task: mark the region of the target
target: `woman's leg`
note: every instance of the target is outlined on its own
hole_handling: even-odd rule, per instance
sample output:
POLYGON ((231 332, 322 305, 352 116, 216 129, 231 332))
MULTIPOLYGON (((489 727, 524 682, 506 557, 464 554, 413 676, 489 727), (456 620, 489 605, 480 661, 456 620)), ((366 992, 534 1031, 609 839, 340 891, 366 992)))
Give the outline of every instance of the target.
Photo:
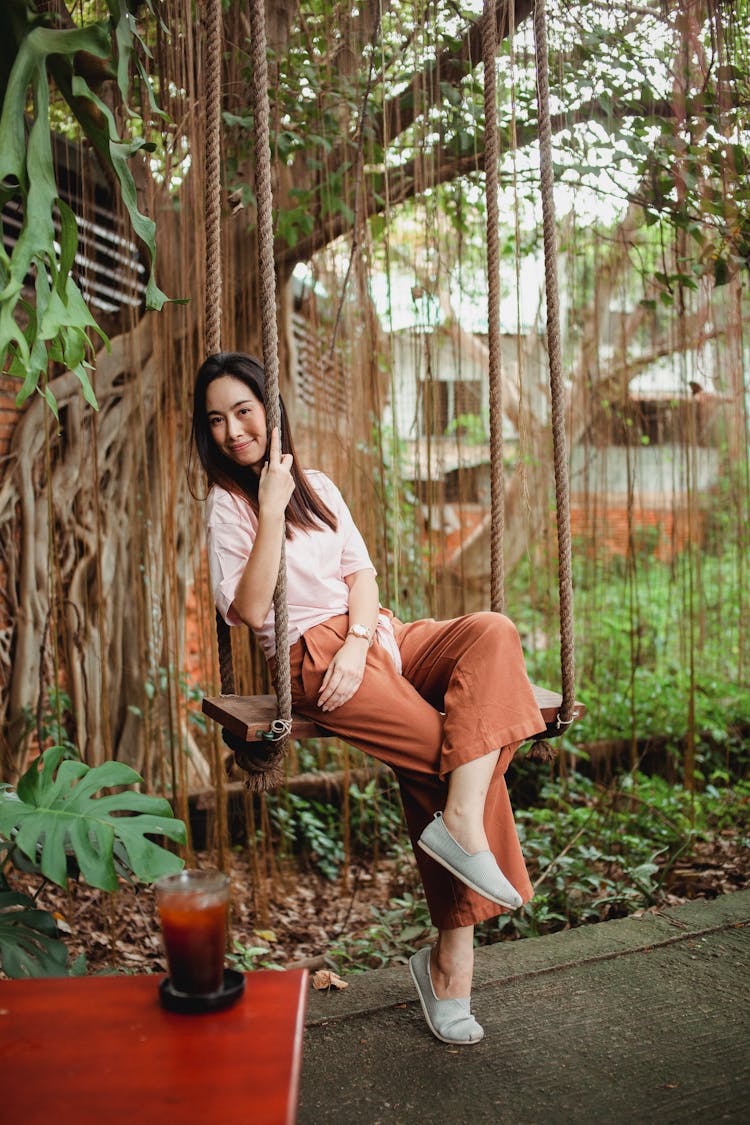
POLYGON ((463 781, 473 790, 472 770, 462 773, 462 767, 476 765, 483 775, 477 788, 484 808, 484 833, 502 871, 524 901, 533 894, 523 860, 503 775, 519 742, 539 730, 541 718, 525 674, 518 635, 511 623, 498 614, 482 614, 449 622, 426 621, 406 626, 394 621, 406 675, 398 676, 387 653, 376 644, 368 654, 368 668, 360 689, 347 704, 322 716, 315 705, 322 676, 346 633, 348 618, 333 619, 310 630, 291 652, 294 707, 392 767, 399 780, 407 821, 433 922, 439 930, 466 927, 502 912, 497 904, 455 877, 417 843, 436 813, 451 809, 449 787, 452 776, 459 809, 465 805, 463 781))
POLYGON ((470 854, 489 849, 489 844, 485 828, 485 802, 500 753, 499 749, 454 769, 448 779, 448 793, 443 818, 446 826, 456 842, 470 854))
POLYGON ((440 999, 461 998, 470 996, 473 976, 474 952, 474 925, 451 929, 440 929, 432 953, 430 964, 430 973, 435 994, 440 999))
POLYGON ((470 998, 473 970, 473 925, 453 929, 439 930, 437 942, 432 948, 422 948, 410 958, 409 965, 427 1024, 434 1035, 444 1042, 460 1045, 468 1045, 480 1042, 484 1035, 483 1029, 471 1013, 470 998))
POLYGON ((397 634, 406 676, 426 699, 445 714, 440 770, 449 783, 442 815, 426 826, 418 841, 419 847, 461 881, 490 900, 513 909, 521 905, 525 890, 514 884, 512 872, 497 858, 486 801, 500 768, 503 772, 519 743, 542 729, 543 721, 528 680, 517 630, 509 619, 499 614, 479 613, 445 622, 418 622, 402 627, 397 634))

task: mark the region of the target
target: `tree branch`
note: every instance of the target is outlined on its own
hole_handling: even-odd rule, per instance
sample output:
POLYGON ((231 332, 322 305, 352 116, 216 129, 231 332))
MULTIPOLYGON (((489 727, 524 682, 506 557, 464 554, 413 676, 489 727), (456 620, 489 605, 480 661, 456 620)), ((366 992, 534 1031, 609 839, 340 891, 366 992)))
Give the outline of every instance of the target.
MULTIPOLYGON (((430 190, 459 176, 484 171, 484 143, 481 133, 477 138, 477 148, 468 153, 452 153, 449 145, 439 150, 437 161, 424 154, 386 172, 375 170, 366 175, 367 193, 366 215, 381 214, 385 207, 386 177, 388 202, 390 206, 400 205, 419 191, 430 190)), ((629 117, 655 117, 666 120, 674 117, 674 106, 665 98, 652 101, 614 99, 604 106, 596 99, 572 111, 554 115, 551 119, 552 132, 557 134, 576 125, 591 123, 611 124, 629 117)), ((350 229, 350 220, 340 211, 323 224, 318 218, 311 233, 291 247, 279 242, 276 248, 276 263, 290 269, 299 261, 307 260, 318 250, 350 229)), ((538 140, 536 120, 522 125, 516 124, 515 137, 509 124, 501 130, 500 146, 502 153, 524 148, 538 140)), ((354 162, 357 152, 351 142, 348 157, 341 151, 336 159, 354 162)), ((344 201, 351 207, 353 202, 348 198, 344 201)))
MULTIPOLYGON (((438 100, 441 84, 447 83, 456 87, 478 64, 482 58, 481 39, 481 21, 478 19, 470 24, 458 46, 452 44, 443 50, 434 63, 411 77, 405 89, 396 97, 385 102, 381 120, 374 124, 375 139, 381 144, 399 135, 412 124, 418 115, 438 100)), ((509 36, 509 0, 500 0, 496 5, 497 35, 499 43, 509 36)), ((533 0, 515 0, 513 29, 530 15, 534 6, 533 0)))

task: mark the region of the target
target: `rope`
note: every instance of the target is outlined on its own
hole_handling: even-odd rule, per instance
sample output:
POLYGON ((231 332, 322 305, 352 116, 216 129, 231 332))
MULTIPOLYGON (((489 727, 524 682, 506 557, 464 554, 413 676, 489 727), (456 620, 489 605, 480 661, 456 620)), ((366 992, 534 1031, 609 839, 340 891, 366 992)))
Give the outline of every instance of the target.
POLYGON ((490 538, 491 574, 490 608, 496 612, 502 612, 504 605, 504 557, 503 548, 505 513, 504 498, 502 374, 501 367, 500 314, 498 168, 498 146, 496 80, 497 26, 494 0, 484 0, 481 32, 484 75, 485 168, 487 221, 488 319, 491 494, 490 538))
POLYGON ((221 694, 226 695, 235 694, 235 683, 230 628, 222 616, 217 611, 216 618, 216 628, 221 694))
MULTIPOLYGON (((221 350, 222 271, 221 224, 221 87, 222 21, 221 0, 208 0, 206 16, 205 59, 204 72, 206 77, 205 174, 205 238, 206 254, 205 354, 214 354, 221 350)), ((217 612, 216 624, 221 694, 235 694, 235 684, 229 626, 217 612)))
POLYGON ((221 181, 221 73, 222 47, 222 15, 221 0, 207 0, 205 60, 206 90, 205 209, 206 213, 206 317, 205 332, 206 354, 216 354, 221 348, 222 274, 221 249, 221 208, 220 203, 221 181))
MULTIPOLYGON (((263 0, 251 0, 250 13, 252 68, 252 97, 255 127, 255 164, 257 211, 257 226, 263 353, 265 373, 265 403, 269 433, 274 426, 280 426, 278 339, 276 315, 276 293, 273 242, 271 164, 265 12, 263 0)), ((291 719, 291 683, 289 659, 286 562, 285 543, 283 538, 280 565, 274 597, 276 652, 276 688, 279 720, 287 724, 291 719)), ((283 751, 287 737, 283 733, 276 745, 279 756, 283 751)))
POLYGON ((562 373, 553 173, 549 95, 548 52, 546 25, 545 0, 535 0, 534 23, 539 124, 541 188, 543 215, 547 320, 547 336, 549 357, 558 543, 558 580, 559 586, 562 698, 559 718, 560 724, 567 724, 572 720, 575 700, 575 665, 573 627, 573 601, 568 463, 564 410, 564 389, 562 373))

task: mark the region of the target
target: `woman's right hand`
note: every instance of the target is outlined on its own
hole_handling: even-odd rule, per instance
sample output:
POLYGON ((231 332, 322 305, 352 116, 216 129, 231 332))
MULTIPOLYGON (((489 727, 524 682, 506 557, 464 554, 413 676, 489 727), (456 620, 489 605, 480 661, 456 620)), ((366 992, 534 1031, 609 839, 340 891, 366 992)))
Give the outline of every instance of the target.
POLYGON ((244 622, 255 630, 262 628, 272 605, 284 535, 284 515, 295 486, 291 472, 293 459, 291 454, 281 455, 278 429, 274 428, 270 436, 268 461, 261 470, 258 492, 259 508, 258 530, 253 547, 237 587, 232 608, 244 622))
POLYGON ((258 497, 259 508, 267 515, 283 514, 295 488, 294 480, 291 473, 293 461, 292 454, 280 454, 280 439, 278 427, 274 427, 271 433, 269 448, 269 459, 263 467, 259 478, 258 497))

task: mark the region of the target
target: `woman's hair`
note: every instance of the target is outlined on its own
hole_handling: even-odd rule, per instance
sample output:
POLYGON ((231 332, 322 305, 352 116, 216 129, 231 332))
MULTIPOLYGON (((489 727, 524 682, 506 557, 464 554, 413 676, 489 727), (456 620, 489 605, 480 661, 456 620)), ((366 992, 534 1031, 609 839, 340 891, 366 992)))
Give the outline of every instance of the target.
MULTIPOLYGON (((224 454, 212 436, 206 405, 207 391, 211 383, 223 376, 230 376, 242 381, 265 407, 265 375, 263 365, 253 357, 243 353, 224 352, 209 356, 200 367, 195 381, 192 426, 192 444, 207 475, 209 486, 217 485, 248 500, 256 515, 259 509, 258 498, 259 477, 251 467, 238 465, 224 454)), ((295 487, 286 510, 287 535, 291 537, 294 528, 315 530, 323 524, 335 530, 337 526, 336 517, 310 486, 297 458, 284 404, 280 397, 280 445, 282 453, 289 453, 293 456, 292 475, 295 487)))

